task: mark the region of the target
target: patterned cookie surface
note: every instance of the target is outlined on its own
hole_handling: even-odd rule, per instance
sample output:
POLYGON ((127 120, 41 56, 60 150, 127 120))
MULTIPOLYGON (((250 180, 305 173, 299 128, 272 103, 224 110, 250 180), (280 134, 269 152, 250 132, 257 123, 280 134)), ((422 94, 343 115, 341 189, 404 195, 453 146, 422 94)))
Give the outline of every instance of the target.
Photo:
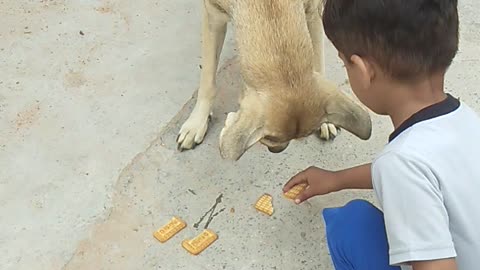
POLYGON ((214 242, 218 239, 218 237, 216 233, 206 228, 203 232, 194 238, 190 240, 184 240, 182 243, 182 247, 187 250, 187 251, 193 255, 198 255, 214 242))
POLYGON ((167 224, 160 228, 156 231, 153 234, 156 239, 162 243, 164 243, 186 227, 186 223, 184 221, 177 217, 173 217, 167 224))
POLYGON ((299 184, 293 187, 288 191, 285 193, 284 194, 285 197, 289 199, 294 200, 300 193, 304 191, 307 186, 306 182, 301 184, 299 184))
POLYGON ((273 209, 272 196, 268 194, 263 194, 257 201, 254 207, 259 211, 266 214, 271 216, 273 213, 273 209))

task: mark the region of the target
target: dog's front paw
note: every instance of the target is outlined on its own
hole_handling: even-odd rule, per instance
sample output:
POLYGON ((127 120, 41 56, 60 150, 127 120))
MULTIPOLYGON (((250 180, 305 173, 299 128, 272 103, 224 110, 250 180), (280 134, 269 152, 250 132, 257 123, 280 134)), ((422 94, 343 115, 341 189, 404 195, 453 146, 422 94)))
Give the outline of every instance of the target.
POLYGON ((179 134, 177 138, 178 149, 181 151, 185 150, 189 150, 195 148, 198 144, 202 143, 203 140, 208 128, 208 124, 210 117, 208 114, 207 117, 196 117, 193 113, 182 126, 180 130, 179 134))
POLYGON ((334 124, 330 123, 323 123, 320 128, 319 132, 318 136, 319 134, 320 139, 327 140, 332 140, 338 135, 339 131, 339 130, 334 124))

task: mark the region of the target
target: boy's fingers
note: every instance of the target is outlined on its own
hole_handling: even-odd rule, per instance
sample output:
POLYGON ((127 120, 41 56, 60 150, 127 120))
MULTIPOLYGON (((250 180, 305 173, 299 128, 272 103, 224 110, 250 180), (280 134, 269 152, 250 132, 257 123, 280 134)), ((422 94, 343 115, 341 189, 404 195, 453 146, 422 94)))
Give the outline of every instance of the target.
POLYGON ((308 188, 306 189, 296 197, 295 202, 297 204, 299 204, 307 200, 315 195, 312 188, 308 188))
POLYGON ((307 178, 305 172, 300 172, 289 180, 284 186, 283 191, 286 192, 290 190, 293 186, 303 183, 305 183, 307 182, 307 178))

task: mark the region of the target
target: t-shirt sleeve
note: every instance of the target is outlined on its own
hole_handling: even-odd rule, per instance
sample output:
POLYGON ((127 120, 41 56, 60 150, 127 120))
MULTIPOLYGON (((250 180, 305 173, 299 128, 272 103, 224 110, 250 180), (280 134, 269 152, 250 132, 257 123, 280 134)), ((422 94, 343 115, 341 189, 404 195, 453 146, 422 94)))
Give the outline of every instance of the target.
POLYGON ((443 259, 456 257, 456 253, 449 228, 449 220, 447 211, 443 202, 443 197, 437 179, 434 174, 425 163, 413 158, 393 152, 389 152, 379 157, 372 165, 372 177, 374 189, 384 213, 386 230, 389 245, 390 265, 399 265, 414 261, 443 259))

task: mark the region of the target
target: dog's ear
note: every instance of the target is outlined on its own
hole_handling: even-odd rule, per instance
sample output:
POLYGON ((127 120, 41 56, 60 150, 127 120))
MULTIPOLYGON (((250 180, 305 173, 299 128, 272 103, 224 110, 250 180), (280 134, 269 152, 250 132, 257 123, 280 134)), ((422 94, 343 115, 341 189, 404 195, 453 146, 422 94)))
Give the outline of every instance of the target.
POLYGON ((372 125, 370 115, 368 112, 346 95, 338 90, 338 92, 328 96, 325 109, 327 121, 352 133, 361 139, 366 140, 370 138, 372 130, 372 125))
POLYGON ((223 158, 236 161, 253 145, 263 138, 264 134, 262 116, 244 109, 241 109, 237 112, 233 112, 229 113, 225 122, 225 125, 220 134, 220 153, 223 158))
POLYGON ((326 79, 318 73, 314 71, 314 76, 317 86, 319 95, 318 98, 323 102, 324 115, 321 119, 318 128, 325 122, 329 122, 350 132, 361 139, 366 140, 370 138, 372 130, 372 125, 369 112, 362 107, 351 98, 345 94, 332 82, 326 79))

